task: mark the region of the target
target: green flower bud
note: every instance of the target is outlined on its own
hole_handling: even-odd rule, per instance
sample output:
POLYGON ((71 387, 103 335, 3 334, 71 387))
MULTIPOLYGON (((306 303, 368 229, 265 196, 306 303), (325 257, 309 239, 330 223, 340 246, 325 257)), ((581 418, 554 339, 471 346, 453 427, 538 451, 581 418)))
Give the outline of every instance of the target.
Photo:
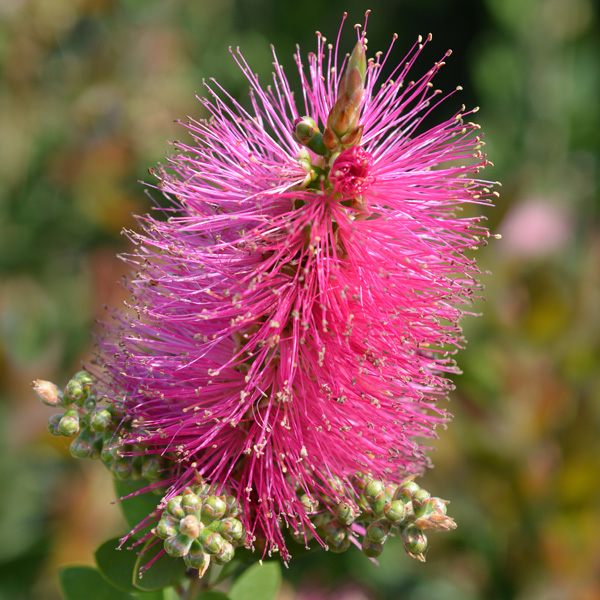
POLYGON ((74 379, 78 381, 84 386, 91 386, 93 383, 93 379, 91 375, 86 371, 83 371, 83 370, 78 372, 74 375, 72 379, 74 379))
POLYGON ((411 478, 415 476, 410 477, 400 484, 396 497, 404 502, 405 504, 411 501, 414 495, 420 488, 418 484, 411 478))
POLYGON ((341 523, 345 525, 349 525, 353 523, 357 517, 358 513, 357 509, 350 504, 346 502, 342 502, 334 507, 334 511, 338 519, 341 523))
POLYGON ((93 444, 95 440, 95 437, 87 426, 86 428, 82 429, 79 435, 70 445, 70 453, 74 458, 83 459, 91 457, 93 449, 93 444))
POLYGON ((177 518, 181 519, 186 516, 186 514, 182 507, 182 496, 175 496, 169 500, 166 507, 166 511, 171 515, 177 518))
POLYGON ((86 394, 84 392, 84 387, 80 381, 76 379, 71 379, 67 384, 65 390, 65 394, 66 398, 72 402, 74 402, 79 406, 83 405, 86 398, 86 394))
POLYGON ((205 501, 202 507, 202 516, 211 519, 218 519, 222 518, 225 514, 227 510, 227 505, 225 501, 220 497, 214 496, 209 496, 205 501))
POLYGON ((186 555, 193 541, 193 540, 181 533, 164 541, 164 550, 169 556, 176 557, 181 557, 186 555))
POLYGON ((101 453, 101 460, 105 465, 110 467, 113 463, 121 458, 122 454, 122 445, 118 442, 108 440, 105 438, 103 446, 101 453))
POLYGON ((368 527, 366 531, 365 538, 370 542, 378 544, 383 544, 387 539, 390 527, 389 523, 385 521, 372 522, 368 527))
POLYGON ((49 419, 47 424, 47 428, 50 433, 55 436, 61 436, 63 435, 60 429, 59 423, 63 416, 63 413, 59 413, 52 415, 49 419))
POLYGON ((343 526, 336 520, 334 519, 329 521, 323 525, 323 530, 325 538, 328 543, 330 542, 335 545, 339 545, 346 536, 347 538, 347 529, 343 526))
POLYGON ((211 557, 205 553, 200 543, 195 540, 191 545, 187 553, 184 557, 184 560, 187 566, 199 570, 201 576, 205 573, 210 563, 211 557))
POLYGON ((231 517, 237 517, 239 514, 239 506, 238 502, 236 498, 230 495, 226 495, 224 499, 227 507, 226 512, 226 516, 231 517))
POLYGON ((133 478, 134 472, 134 468, 133 461, 128 457, 124 457, 117 460, 110 465, 110 469, 114 476, 117 480, 122 481, 133 478))
POLYGON ((232 544, 226 541, 225 541, 221 549, 218 553, 213 556, 213 559, 216 564, 222 565, 230 562, 233 557, 235 552, 232 544))
POLYGON ((375 501, 379 499, 385 492, 385 486, 383 482, 375 480, 371 480, 364 488, 363 494, 367 502, 370 503, 375 501))
POLYGON ((371 542, 365 538, 363 541, 361 550, 367 557, 374 558, 378 557, 382 553, 383 549, 383 544, 371 542))
POLYGON ((94 431, 99 432, 105 432, 111 423, 112 417, 109 411, 105 409, 101 409, 92 414, 90 418, 90 424, 94 431))
POLYGON ((328 150, 323 141, 323 136, 316 123, 311 117, 305 116, 296 120, 294 131, 296 139, 315 153, 321 155, 327 154, 328 150))
POLYGON ((79 418, 78 414, 76 410, 67 410, 59 421, 58 428, 61 434, 66 437, 70 437, 78 433, 79 429, 79 418))
POLYGON ((305 508, 307 514, 311 514, 315 513, 318 509, 319 505, 318 501, 307 494, 303 494, 300 499, 301 502, 305 508))
POLYGON ((160 459, 154 456, 146 456, 148 455, 142 457, 141 466, 141 473, 143 477, 150 481, 156 481, 160 479, 161 473, 161 469, 162 465, 160 459))
POLYGON ((176 536, 178 532, 177 525, 178 523, 176 519, 165 513, 164 512, 159 522, 154 531, 155 535, 160 538, 164 540, 176 536))
POLYGON ((330 552, 337 553, 341 553, 347 551, 351 544, 350 536, 346 536, 338 543, 328 542, 328 548, 330 552))
POLYGON ((190 538, 194 539, 198 537, 201 531, 204 527, 203 523, 199 521, 197 517, 193 514, 189 514, 182 519, 179 524, 179 531, 183 534, 190 538))
POLYGON ((202 500, 193 492, 188 488, 181 498, 181 507, 186 515, 190 515, 194 514, 199 511, 202 507, 202 500))
POLYGON ((406 551, 412 558, 416 558, 424 563, 425 560, 425 553, 428 545, 426 536, 415 524, 411 524, 402 530, 402 538, 404 547, 406 551))
POLYGON ((199 540, 202 544, 205 552, 210 555, 215 555, 219 553, 222 549, 224 544, 226 543, 222 536, 219 533, 205 529, 200 532, 199 540))
POLYGON ((406 506, 402 500, 393 500, 390 504, 385 512, 385 515, 389 522, 393 524, 397 524, 401 522, 404 518, 406 514, 406 506))
POLYGON ((39 399, 45 404, 49 406, 60 406, 62 398, 62 393, 56 385, 50 381, 40 380, 36 380, 31 383, 34 392, 39 399))
POLYGON ((228 541, 236 541, 242 538, 244 531, 242 523, 237 518, 229 517, 218 522, 218 524, 214 529, 223 536, 222 537, 228 541))

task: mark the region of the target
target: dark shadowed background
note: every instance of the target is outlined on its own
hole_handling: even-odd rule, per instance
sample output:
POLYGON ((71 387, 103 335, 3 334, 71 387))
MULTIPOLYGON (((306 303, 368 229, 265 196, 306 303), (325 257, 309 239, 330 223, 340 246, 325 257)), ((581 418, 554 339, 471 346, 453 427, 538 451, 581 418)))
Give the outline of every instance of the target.
POLYGON ((369 54, 387 49, 393 33, 399 34, 395 57, 399 61, 418 35, 433 32, 433 39, 416 66, 422 73, 450 48, 454 51, 435 83, 445 91, 462 84, 464 91, 440 111, 455 111, 460 103, 482 106, 477 119, 484 129, 488 156, 496 165, 485 176, 504 182, 496 209, 485 209, 491 229, 504 237, 479 253, 482 266, 494 273, 484 278, 487 300, 475 306, 484 316, 464 320, 469 347, 457 357, 463 370, 449 406, 456 419, 436 444, 435 467, 422 481, 425 488, 452 501, 451 512, 460 525, 455 533, 432 535, 427 565, 411 561, 397 543, 389 542, 377 568, 356 550, 342 556, 320 553, 291 562, 280 600, 387 600, 597 600, 600 596, 600 244, 598 183, 600 139, 600 34, 598 10, 592 0, 303 0, 0 0, 0 599, 59 599, 56 568, 67 563, 92 564, 94 547, 125 529, 113 500, 111 476, 99 465, 71 460, 67 440, 50 437, 44 426, 52 411, 38 402, 28 386, 37 377, 63 382, 91 355, 94 320, 102 317, 104 303, 119 305, 125 297, 116 283, 126 270, 115 254, 128 248, 120 230, 134 225, 132 213, 145 213, 151 205, 138 181, 166 153, 167 141, 186 135, 173 119, 204 116, 194 93, 203 94, 202 78, 214 77, 241 100, 249 88, 227 50, 237 45, 265 83, 272 67, 269 44, 273 42, 294 86, 292 55, 298 42, 304 53, 315 50, 315 29, 334 41, 344 9, 350 14, 341 45, 348 52, 356 39, 351 26, 370 8, 369 54))

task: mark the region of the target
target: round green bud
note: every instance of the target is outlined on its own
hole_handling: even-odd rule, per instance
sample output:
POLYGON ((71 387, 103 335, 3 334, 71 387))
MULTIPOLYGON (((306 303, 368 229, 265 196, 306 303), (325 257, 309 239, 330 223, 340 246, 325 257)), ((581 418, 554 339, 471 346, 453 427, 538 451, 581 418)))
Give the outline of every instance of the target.
POLYGON ((66 437, 70 437, 78 433, 79 429, 79 417, 77 411, 73 410, 67 410, 59 421, 58 428, 61 434, 66 437))
POLYGON ((390 527, 389 523, 386 521, 378 521, 370 524, 367 528, 365 536, 368 541, 379 544, 383 544, 387 539, 390 527))
POLYGON ((202 571, 207 567, 211 560, 210 556, 205 553, 200 543, 194 540, 184 558, 184 560, 187 566, 202 571))
POLYGON ((59 413, 52 415, 49 419, 47 424, 47 428, 50 433, 55 436, 61 436, 63 435, 60 430, 59 423, 63 416, 63 413, 59 413))
POLYGON ((83 370, 78 372, 74 375, 72 379, 79 381, 82 385, 87 386, 89 386, 93 384, 93 379, 91 375, 86 371, 83 370))
POLYGON ((175 557, 181 557, 187 554, 193 540, 184 535, 180 533, 175 536, 168 539, 164 541, 164 549, 166 553, 170 556, 175 557))
POLYGON ((334 511, 338 519, 341 523, 345 525, 349 525, 353 523, 358 515, 357 510, 353 506, 346 502, 341 502, 334 507, 334 511))
POLYGON ((225 501, 221 497, 213 496, 209 496, 205 501, 202 507, 202 516, 211 519, 218 519, 222 518, 225 514, 227 510, 227 505, 225 501))
POLYGON ((374 501, 369 502, 368 504, 374 515, 381 516, 390 505, 391 503, 391 499, 390 495, 385 491, 381 496, 374 501))
POLYGON ((85 459, 91 457, 92 453, 92 445, 86 436, 80 435, 70 443, 70 452, 73 457, 79 459, 85 459))
POLYGON ((222 565, 227 563, 231 561, 234 556, 235 551, 233 546, 230 542, 225 541, 221 549, 218 553, 213 556, 213 559, 216 564, 222 565))
POLYGON ((182 496, 175 496, 169 500, 166 507, 166 511, 171 515, 177 518, 181 519, 187 515, 182 508, 182 496))
POLYGON ((188 514, 187 516, 182 519, 179 524, 179 531, 188 537, 193 539, 197 538, 200 532, 205 526, 200 522, 196 516, 192 514, 188 514))
POLYGON ((414 492, 413 497, 413 502, 423 503, 428 500, 429 500, 431 496, 429 492, 428 492, 424 489, 421 488, 414 492))
POLYGON ((336 520, 334 519, 329 521, 323 525, 323 530, 327 543, 331 543, 335 545, 340 544, 343 539, 347 536, 347 529, 343 526, 336 520))
POLYGON ((155 535, 160 538, 164 540, 176 536, 178 532, 177 527, 177 521, 164 512, 161 518, 154 531, 155 535))
POLYGON ((363 494, 367 502, 371 503, 379 499, 385 492, 385 486, 383 482, 375 480, 371 480, 364 488, 363 494))
POLYGON ((120 459, 122 455, 121 449, 122 447, 120 443, 108 440, 105 438, 100 457, 103 463, 107 466, 112 465, 115 461, 120 459))
POLYGON ((420 490, 420 486, 415 482, 410 480, 403 483, 399 486, 399 490, 397 494, 397 498, 402 500, 405 504, 411 501, 415 493, 420 490))
POLYGON ((397 524, 401 522, 404 518, 406 514, 406 506, 402 500, 395 500, 390 503, 385 512, 385 515, 389 522, 393 524, 397 524))
POLYGON ((110 469, 114 476, 117 480, 122 481, 133 478, 134 472, 134 468, 132 460, 128 457, 125 457, 115 461, 110 465, 110 469))
POLYGON ((65 391, 65 396, 72 402, 74 402, 78 405, 82 405, 85 399, 84 387, 80 381, 76 379, 71 379, 67 384, 65 391))
POLYGON ((141 473, 143 477, 150 481, 156 481, 160 479, 161 473, 161 469, 162 465, 160 459, 154 456, 143 456, 141 463, 141 473))
POLYGON ((351 544, 351 540, 349 536, 345 536, 339 543, 328 542, 328 548, 330 552, 336 553, 340 553, 345 552, 349 548, 351 544))
POLYGON ((223 546, 226 542, 220 534, 216 532, 212 532, 205 529, 200 533, 199 540, 202 544, 205 552, 210 555, 216 555, 222 550, 223 546))
POLYGON ((236 541, 243 537, 244 531, 241 521, 233 517, 228 517, 218 522, 218 526, 214 529, 219 533, 228 541, 236 541))
POLYGON ((239 514, 239 505, 237 499, 233 496, 227 494, 224 498, 227 507, 226 512, 227 517, 237 517, 239 514))
POLYGON ((363 541, 361 550, 367 557, 374 558, 378 557, 382 553, 383 549, 383 544, 371 542, 365 538, 363 541))
POLYGON ((90 418, 90 424, 94 431, 101 433, 101 432, 105 432, 111 423, 112 417, 109 411, 105 409, 101 409, 92 414, 90 418))
POLYGON ((194 514, 199 511, 202 505, 202 500, 198 496, 198 495, 192 492, 186 492, 181 499, 181 507, 186 515, 190 515, 194 514))
POLYGON ((307 514, 313 514, 318 510, 319 504, 318 500, 314 499, 306 493, 301 496, 300 500, 302 504, 305 508, 307 514))
POLYGON ((407 553, 412 556, 422 555, 427 549, 428 544, 426 535, 417 527, 410 523, 402 532, 403 545, 407 553))

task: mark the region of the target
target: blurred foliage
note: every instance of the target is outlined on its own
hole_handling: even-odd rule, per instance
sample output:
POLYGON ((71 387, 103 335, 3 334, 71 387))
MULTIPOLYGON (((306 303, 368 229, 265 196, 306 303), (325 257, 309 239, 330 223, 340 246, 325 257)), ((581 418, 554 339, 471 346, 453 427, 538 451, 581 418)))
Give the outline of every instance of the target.
POLYGON ((455 51, 436 83, 445 90, 463 84, 462 102, 481 105, 480 118, 490 159, 496 164, 485 176, 504 182, 497 209, 484 209, 492 228, 505 236, 481 253, 488 299, 475 307, 484 316, 464 321, 469 346, 458 358, 464 374, 457 379, 451 407, 456 420, 441 434, 425 486, 450 500, 460 529, 433 541, 426 566, 407 560, 400 548, 387 547, 377 568, 356 551, 346 555, 310 554, 291 562, 281 600, 450 599, 589 600, 600 598, 600 369, 600 243, 598 179, 600 150, 600 33, 598 8, 591 0, 359 0, 292 3, 262 0, 5 0, 0 3, 0 419, 0 507, 0 599, 59 599, 57 567, 68 563, 93 564, 93 549, 109 535, 121 534, 126 527, 113 507, 109 475, 94 465, 74 465, 63 442, 45 433, 46 411, 33 396, 27 383, 37 377, 61 381, 91 355, 93 320, 102 317, 104 304, 120 305, 124 296, 116 283, 125 269, 113 255, 127 249, 119 230, 135 225, 132 214, 150 210, 152 204, 137 181, 166 153, 167 141, 184 134, 172 119, 203 116, 193 93, 202 94, 202 78, 213 77, 242 100, 248 87, 226 49, 238 44, 263 81, 270 75, 272 41, 292 81, 295 42, 306 52, 313 50, 315 29, 335 40, 342 11, 349 11, 350 22, 362 22, 365 8, 373 9, 369 24, 370 50, 386 49, 393 32, 400 34, 398 59, 419 33, 434 32, 434 40, 419 64, 424 70, 450 46, 455 51))

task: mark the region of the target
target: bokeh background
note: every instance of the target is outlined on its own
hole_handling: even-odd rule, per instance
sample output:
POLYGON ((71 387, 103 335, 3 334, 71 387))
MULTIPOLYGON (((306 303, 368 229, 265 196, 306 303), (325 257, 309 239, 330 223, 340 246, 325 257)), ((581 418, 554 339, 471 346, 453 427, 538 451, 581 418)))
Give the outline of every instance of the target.
POLYGON ((80 464, 69 457, 67 443, 48 435, 44 424, 52 411, 35 400, 28 383, 38 377, 63 383, 92 352, 92 334, 106 304, 120 304, 124 298, 117 283, 126 270, 114 254, 128 250, 120 229, 134 225, 132 214, 149 211, 150 202, 139 182, 168 149, 167 141, 186 135, 173 119, 204 116, 194 94, 202 94, 202 78, 214 76, 238 98, 245 98, 248 86, 229 56, 228 45, 238 46, 265 82, 271 68, 270 42, 291 75, 296 42, 307 52, 315 49, 315 29, 334 39, 344 9, 350 14, 342 45, 349 52, 354 40, 351 24, 361 22, 366 8, 374 9, 369 22, 369 52, 387 48, 393 32, 400 34, 395 57, 400 60, 418 34, 435 34, 417 67, 424 71, 450 47, 454 52, 436 83, 447 91, 460 84, 466 90, 447 109, 478 105, 489 158, 496 164, 486 177, 504 182, 496 209, 485 209, 492 230, 504 236, 479 253, 483 267, 494 273, 484 277, 487 301, 475 306, 484 316, 464 320, 469 346, 458 358, 463 371, 449 405, 456 419, 442 435, 423 486, 452 501, 451 513, 461 525, 455 533, 433 535, 426 565, 408 559, 399 544, 389 543, 377 568, 356 551, 342 556, 321 553, 291 562, 280 599, 402 600, 594 600, 600 598, 600 235, 598 184, 600 148, 600 32, 598 7, 590 0, 304 0, 300 3, 277 0, 1 0, 0 15, 0 599, 59 599, 56 568, 67 563, 92 564, 94 547, 108 537, 125 531, 113 498, 110 475, 99 465, 80 464))

